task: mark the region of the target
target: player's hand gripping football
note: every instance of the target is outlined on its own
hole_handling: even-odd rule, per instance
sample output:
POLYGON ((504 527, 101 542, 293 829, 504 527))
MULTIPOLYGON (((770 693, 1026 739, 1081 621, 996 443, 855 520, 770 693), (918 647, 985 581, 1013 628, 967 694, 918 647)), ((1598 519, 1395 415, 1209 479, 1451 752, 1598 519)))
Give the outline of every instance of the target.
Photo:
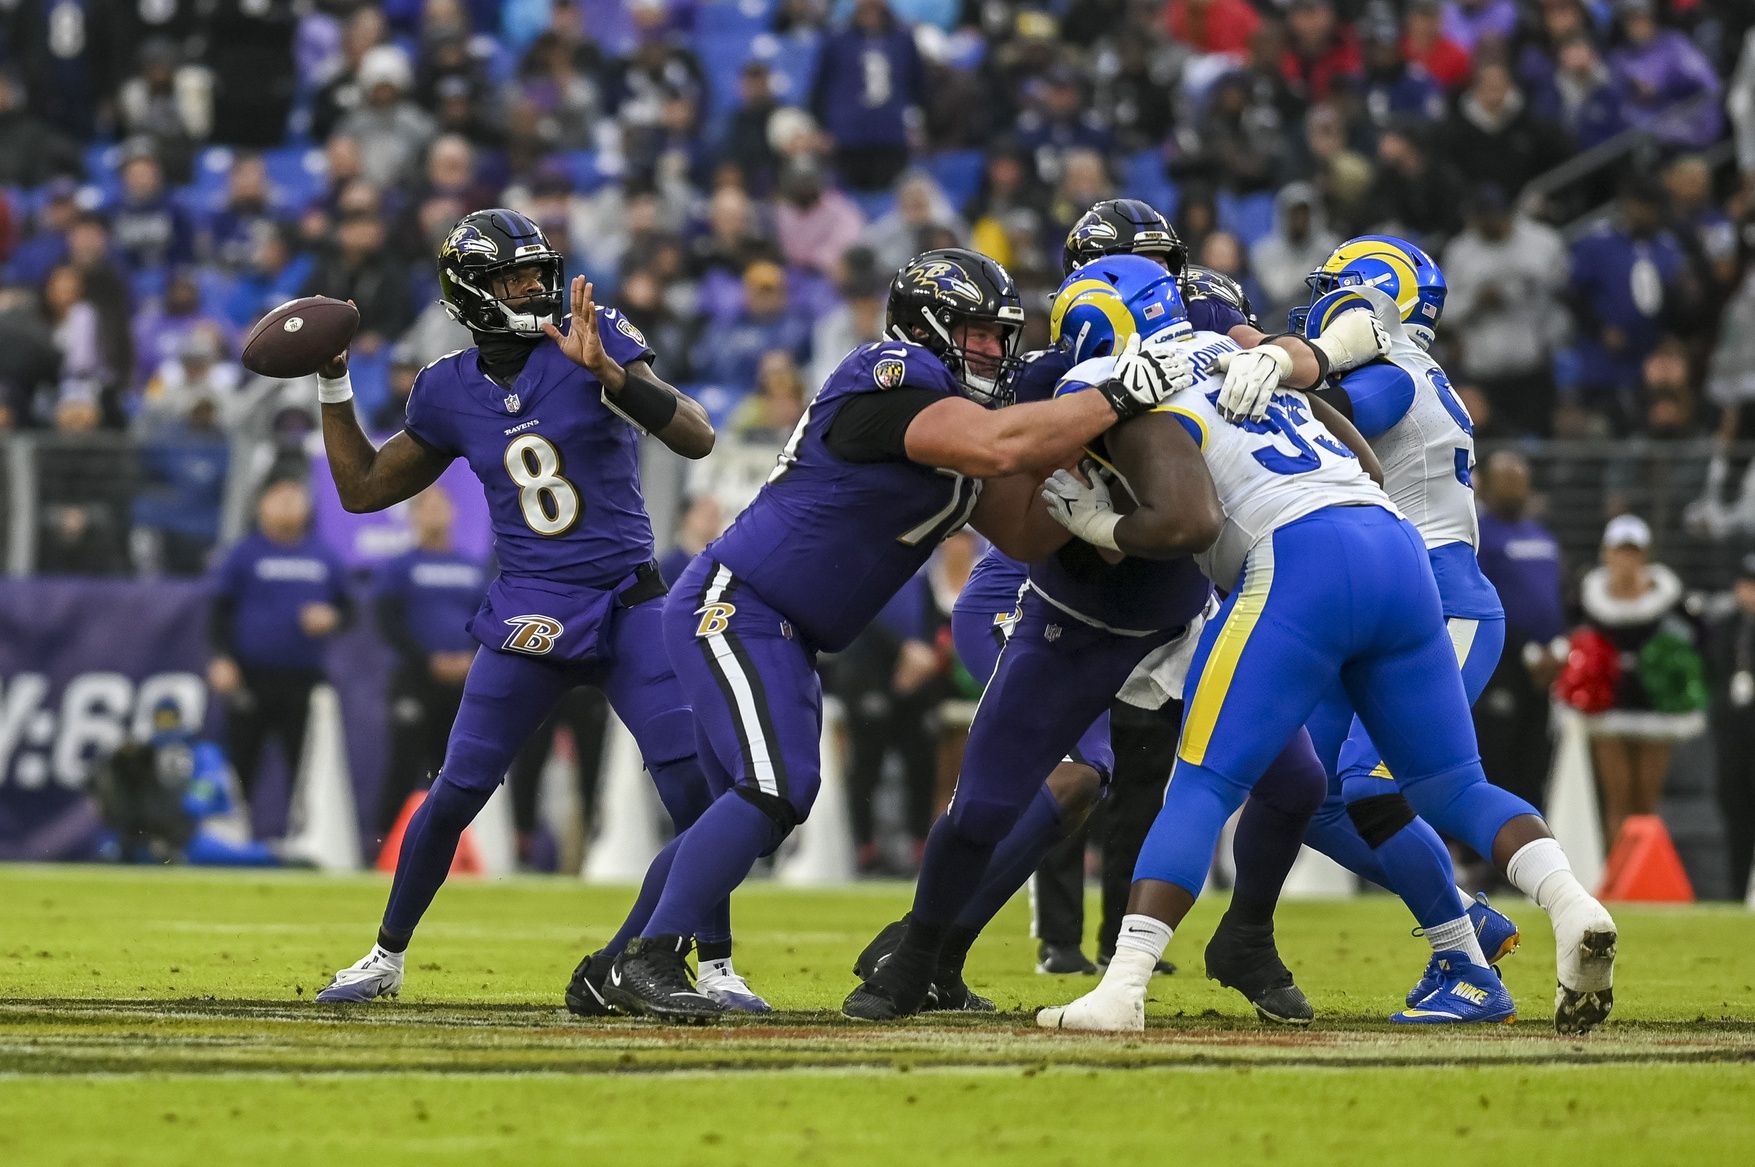
POLYGON ((1098 387, 1119 418, 1124 421, 1150 410, 1194 383, 1194 370, 1185 353, 1165 350, 1142 351, 1140 335, 1136 332, 1128 340, 1117 358, 1110 378, 1098 387))
MULTIPOLYGON (((565 333, 551 323, 544 322, 543 330, 560 348, 567 357, 591 372, 608 387, 619 366, 607 355, 598 331, 597 307, 593 299, 594 285, 581 276, 575 276, 570 285, 571 307, 571 324, 565 333)), ((613 383, 618 387, 620 382, 618 377, 613 383)))
MULTIPOLYGON (((331 358, 319 367, 318 374, 322 378, 333 380, 341 377, 347 373, 348 367, 349 350, 343 349, 340 353, 331 358)), ((357 305, 351 298, 346 302, 357 309, 357 305)))
POLYGON ((1077 537, 1094 546, 1109 550, 1118 550, 1113 531, 1120 518, 1114 510, 1110 490, 1095 464, 1087 461, 1082 467, 1083 475, 1064 469, 1058 470, 1044 482, 1041 493, 1050 516, 1077 537))

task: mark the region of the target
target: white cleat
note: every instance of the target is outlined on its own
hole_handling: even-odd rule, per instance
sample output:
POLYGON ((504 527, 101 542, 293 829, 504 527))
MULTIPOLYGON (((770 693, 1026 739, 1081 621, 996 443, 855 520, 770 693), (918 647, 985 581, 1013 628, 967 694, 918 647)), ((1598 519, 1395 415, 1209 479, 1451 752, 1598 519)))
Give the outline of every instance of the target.
POLYGON ((1065 1006, 1044 1008, 1037 1013, 1038 1026, 1048 1029, 1099 1032, 1143 1032, 1145 1028, 1144 994, 1136 995, 1112 988, 1106 991, 1101 983, 1097 988, 1065 1006))
POLYGON ((772 1006, 751 988, 744 977, 727 967, 722 969, 712 968, 703 971, 697 978, 696 989, 728 1011, 756 1013, 772 1013, 772 1006))
POLYGON ((1602 905, 1594 900, 1584 900, 1554 923, 1557 951, 1557 984, 1554 1026, 1559 1033, 1586 1034, 1605 1021, 1613 1006, 1612 982, 1614 962, 1617 954, 1618 932, 1613 919, 1602 905))
POLYGON ((405 953, 391 953, 374 944, 373 949, 358 962, 337 972, 331 982, 317 994, 316 1000, 321 1003, 362 1003, 381 997, 396 997, 404 980, 405 953))

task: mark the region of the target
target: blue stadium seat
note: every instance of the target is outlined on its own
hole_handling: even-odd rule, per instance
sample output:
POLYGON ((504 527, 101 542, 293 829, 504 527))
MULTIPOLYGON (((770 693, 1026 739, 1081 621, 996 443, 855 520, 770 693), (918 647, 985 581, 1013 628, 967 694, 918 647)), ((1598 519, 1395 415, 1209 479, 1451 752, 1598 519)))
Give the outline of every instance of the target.
POLYGON ((796 33, 783 36, 764 37, 756 46, 758 51, 771 49, 772 56, 765 56, 773 75, 773 87, 778 99, 785 104, 806 105, 821 48, 821 37, 814 33, 796 33))
POLYGON ((695 12, 695 28, 698 34, 742 34, 751 37, 768 30, 777 0, 702 0, 695 12))
POLYGON ((356 349, 349 354, 348 373, 356 395, 356 408, 362 416, 372 416, 389 397, 388 375, 389 371, 388 346, 375 353, 368 354, 356 349))
POLYGON ((717 428, 722 428, 728 424, 730 417, 748 394, 749 390, 717 384, 697 384, 678 387, 681 391, 699 402, 708 413, 712 424, 717 428))
POLYGON ((923 168, 933 176, 954 208, 961 212, 979 192, 986 165, 985 154, 981 149, 939 152, 924 159, 923 168))
POLYGON ((1271 233, 1274 221, 1274 196, 1269 193, 1238 195, 1220 191, 1215 204, 1219 226, 1237 235, 1247 247, 1271 233))
POLYGON ((121 147, 112 144, 88 146, 84 152, 84 158, 87 174, 87 184, 98 192, 100 203, 108 204, 118 197, 121 189, 120 173, 121 147))
POLYGON ((1123 164, 1121 178, 1125 196, 1140 199, 1148 203, 1173 222, 1179 206, 1179 191, 1166 171, 1162 154, 1157 148, 1136 153, 1128 157, 1123 164))
POLYGON ((286 210, 301 211, 323 194, 327 185, 326 163, 322 150, 315 147, 297 145, 279 147, 266 151, 263 157, 269 180, 279 203, 286 210))
POLYGON ((602 186, 611 176, 604 170, 599 152, 589 150, 565 152, 557 157, 575 191, 582 193, 589 193, 602 186))
POLYGON ((888 213, 895 206, 896 196, 892 191, 860 192, 850 190, 845 193, 858 205, 869 221, 874 221, 888 213))

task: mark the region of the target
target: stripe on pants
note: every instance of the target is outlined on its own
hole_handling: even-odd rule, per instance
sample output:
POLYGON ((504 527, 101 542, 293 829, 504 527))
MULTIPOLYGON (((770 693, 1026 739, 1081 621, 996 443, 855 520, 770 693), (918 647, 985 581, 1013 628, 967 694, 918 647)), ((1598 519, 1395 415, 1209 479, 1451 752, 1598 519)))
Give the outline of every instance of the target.
POLYGON ((1190 702, 1178 750, 1178 758, 1193 765, 1202 765, 1220 714, 1234 678, 1240 657, 1264 609, 1273 583, 1275 566, 1272 534, 1250 551, 1246 562, 1244 582, 1207 658, 1196 690, 1190 702))
MULTIPOLYGON (((699 637, 704 655, 734 716, 747 779, 752 779, 762 791, 780 797, 786 796, 784 768, 774 757, 764 704, 765 695, 759 679, 748 666, 728 627, 726 631, 699 637)), ((702 594, 697 614, 711 604, 724 602, 733 589, 733 576, 721 564, 715 570, 702 594)))

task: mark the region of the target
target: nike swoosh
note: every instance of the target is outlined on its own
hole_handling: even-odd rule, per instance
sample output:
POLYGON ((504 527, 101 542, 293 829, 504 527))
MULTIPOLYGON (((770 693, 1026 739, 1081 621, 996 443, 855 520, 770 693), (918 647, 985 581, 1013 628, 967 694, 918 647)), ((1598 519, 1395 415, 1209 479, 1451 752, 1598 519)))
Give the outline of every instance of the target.
POLYGON ((1459 1015, 1443 1011, 1415 1009, 1405 1010, 1402 1016, 1407 1017, 1443 1017, 1457 1019, 1459 1015))
POLYGON ((622 980, 619 966, 612 966, 608 979, 610 984, 620 987, 622 980))

